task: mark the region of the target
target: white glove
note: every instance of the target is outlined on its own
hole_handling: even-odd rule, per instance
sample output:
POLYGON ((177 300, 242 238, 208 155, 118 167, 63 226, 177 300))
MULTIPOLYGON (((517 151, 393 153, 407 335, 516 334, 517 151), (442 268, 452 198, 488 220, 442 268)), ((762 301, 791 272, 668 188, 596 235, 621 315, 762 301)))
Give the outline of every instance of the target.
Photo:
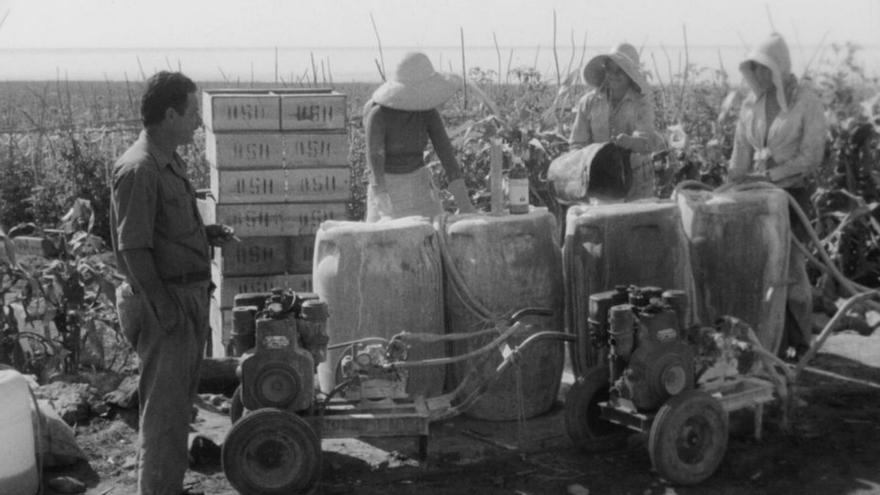
POLYGON ((373 199, 377 213, 380 218, 392 218, 392 213, 393 209, 390 196, 385 190, 376 188, 377 187, 373 186, 373 199))

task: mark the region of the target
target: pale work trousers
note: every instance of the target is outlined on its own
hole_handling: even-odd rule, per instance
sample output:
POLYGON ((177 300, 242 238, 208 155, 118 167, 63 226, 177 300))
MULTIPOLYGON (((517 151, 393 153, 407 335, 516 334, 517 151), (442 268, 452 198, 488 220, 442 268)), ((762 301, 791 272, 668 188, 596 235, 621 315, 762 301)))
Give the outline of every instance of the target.
POLYGON ((117 308, 123 333, 136 350, 139 358, 139 407, 138 495, 179 495, 183 488, 184 475, 188 466, 188 438, 193 402, 197 389, 201 364, 209 328, 208 316, 210 296, 209 281, 176 286, 168 286, 169 293, 178 303, 187 317, 184 323, 169 333, 161 329, 154 310, 144 294, 134 292, 129 284, 124 283, 117 290, 117 308))

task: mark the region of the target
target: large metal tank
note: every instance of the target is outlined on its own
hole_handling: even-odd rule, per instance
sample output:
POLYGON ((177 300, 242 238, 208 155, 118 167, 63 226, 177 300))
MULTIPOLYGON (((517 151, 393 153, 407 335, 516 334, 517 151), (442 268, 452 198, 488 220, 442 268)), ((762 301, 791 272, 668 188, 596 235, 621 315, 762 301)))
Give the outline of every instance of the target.
MULTIPOLYGON (((425 217, 409 217, 372 223, 340 221, 325 221, 317 232, 313 268, 314 291, 328 304, 329 314, 326 329, 331 345, 371 337, 389 338, 401 332, 441 334, 445 331, 443 301, 443 276, 437 235, 432 224, 425 217)), ((406 392, 412 395, 436 396, 442 393, 445 375, 444 366, 434 366, 409 370, 406 392)), ((338 349, 328 351, 328 359, 317 368, 321 390, 327 393, 335 386, 337 366, 344 350, 338 349)), ((441 342, 411 347, 408 354, 408 360, 445 357, 445 346, 441 342)))
MULTIPOLYGON (((510 346, 516 345, 535 332, 543 330, 561 331, 563 318, 563 296, 561 250, 555 237, 556 225, 553 215, 543 208, 534 208, 527 214, 501 216, 471 215, 451 216, 441 226, 444 237, 446 268, 446 288, 447 328, 449 333, 467 333, 477 331, 491 325, 466 304, 460 293, 464 290, 492 316, 510 315, 517 310, 527 307, 542 307, 554 310, 553 317, 533 317, 524 331, 513 335, 510 346), (459 283, 451 279, 453 268, 459 283)), ((545 412, 552 407, 558 392, 564 360, 564 350, 562 342, 545 340, 534 344, 524 350, 517 364, 508 369, 465 414, 473 417, 490 420, 512 420, 521 417, 529 418, 545 412)), ((490 376, 501 361, 505 348, 492 351, 486 359, 476 358, 451 365, 449 388, 455 388, 471 370, 484 377, 490 376)), ((450 355, 457 356, 478 349, 492 340, 497 334, 452 342, 450 355)), ((474 390, 472 386, 465 386, 465 392, 474 390)))

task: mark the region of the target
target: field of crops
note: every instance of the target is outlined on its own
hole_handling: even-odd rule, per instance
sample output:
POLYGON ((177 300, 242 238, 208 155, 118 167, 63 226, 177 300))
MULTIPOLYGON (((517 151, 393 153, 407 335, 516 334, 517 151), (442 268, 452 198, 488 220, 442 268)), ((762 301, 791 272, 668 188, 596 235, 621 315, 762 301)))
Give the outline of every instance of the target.
MULTIPOLYGON (((130 145, 140 130, 138 112, 142 81, 84 82, 59 80, 35 82, 1 82, 0 90, 0 226, 6 231, 20 224, 32 223, 34 229, 62 227, 62 218, 80 199, 87 200, 93 216, 78 226, 106 242, 108 235, 109 180, 113 161, 130 145)), ((830 126, 825 160, 817 180, 815 225, 833 259, 846 276, 872 287, 880 286, 880 211, 877 206, 880 177, 880 102, 880 83, 852 60, 857 47, 847 45, 834 48, 832 57, 817 64, 809 76, 820 91, 827 107, 830 126)), ((503 78, 490 69, 470 68, 467 91, 460 91, 442 110, 466 175, 466 182, 477 205, 486 206, 490 143, 502 139, 507 159, 519 154, 529 168, 534 204, 556 205, 541 179, 550 161, 568 149, 566 140, 573 117, 570 107, 585 90, 576 70, 553 81, 544 80, 535 69, 515 68, 503 78)), ((667 196, 676 182, 691 178, 713 184, 723 181, 732 144, 733 128, 743 94, 739 75, 711 68, 689 66, 669 81, 653 77, 657 128, 675 137, 675 146, 656 157, 657 196, 667 196)), ((362 219, 364 194, 364 151, 361 109, 375 85, 338 83, 333 89, 348 95, 352 189, 349 210, 351 219, 362 219)), ((196 188, 208 187, 208 167, 204 153, 204 134, 197 134, 195 144, 184 152, 196 188)), ((78 279, 88 300, 99 301, 94 277, 78 279)), ((94 261, 92 271, 106 274, 113 268, 94 261)), ((114 326, 112 306, 99 318, 114 326)), ((203 89, 232 86, 222 83, 200 83, 203 89)), ((445 183, 440 166, 435 167, 438 182, 445 183)), ((820 274, 814 274, 815 283, 822 284, 820 274)))

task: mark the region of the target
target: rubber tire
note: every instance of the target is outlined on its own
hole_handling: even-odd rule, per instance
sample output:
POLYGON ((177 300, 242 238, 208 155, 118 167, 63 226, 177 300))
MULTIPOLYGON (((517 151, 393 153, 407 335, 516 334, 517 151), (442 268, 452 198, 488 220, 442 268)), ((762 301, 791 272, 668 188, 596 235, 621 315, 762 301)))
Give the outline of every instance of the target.
POLYGON ((609 381, 610 373, 606 366, 598 366, 588 370, 586 374, 578 378, 567 393, 564 408, 564 416, 566 433, 573 444, 582 450, 591 453, 604 452, 624 447, 629 432, 628 428, 612 423, 601 418, 598 403, 608 400, 610 385, 609 381))
POLYGON ((244 412, 244 407, 242 399, 242 386, 238 385, 235 390, 230 400, 230 404, 229 413, 232 424, 234 424, 243 416, 244 412))
POLYGON ((321 445, 319 437, 305 420, 295 414, 271 408, 266 408, 251 412, 233 425, 223 442, 222 451, 222 466, 229 483, 240 493, 246 495, 283 495, 311 493, 318 484, 322 464, 321 457, 321 445))
POLYGON ((729 419, 720 402, 706 392, 699 390, 688 390, 670 399, 660 408, 651 425, 648 442, 648 449, 653 468, 664 478, 676 484, 689 485, 700 483, 708 478, 716 471, 724 456, 728 444, 729 419))

